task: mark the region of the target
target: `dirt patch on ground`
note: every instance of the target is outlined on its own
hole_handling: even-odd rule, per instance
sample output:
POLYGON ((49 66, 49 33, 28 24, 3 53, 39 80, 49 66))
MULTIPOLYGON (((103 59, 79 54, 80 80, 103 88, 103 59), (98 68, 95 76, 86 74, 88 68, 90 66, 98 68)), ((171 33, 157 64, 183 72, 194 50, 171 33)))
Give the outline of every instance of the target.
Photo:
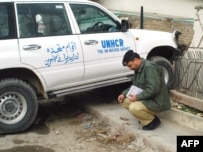
POLYGON ((62 152, 103 152, 127 152, 144 151, 148 152, 152 151, 150 148, 146 147, 141 137, 137 137, 133 134, 126 131, 125 128, 112 128, 110 125, 103 121, 98 120, 97 118, 87 113, 83 110, 79 104, 71 102, 63 101, 58 102, 51 102, 41 103, 39 112, 35 122, 30 129, 22 133, 12 135, 8 135, 0 136, 0 152, 62 152))

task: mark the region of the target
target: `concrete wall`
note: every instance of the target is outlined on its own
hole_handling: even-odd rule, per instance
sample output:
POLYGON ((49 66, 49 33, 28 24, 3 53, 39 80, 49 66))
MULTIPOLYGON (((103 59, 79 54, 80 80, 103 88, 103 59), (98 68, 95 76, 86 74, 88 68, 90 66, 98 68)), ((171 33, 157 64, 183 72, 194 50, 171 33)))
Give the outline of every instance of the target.
MULTIPOLYGON (((144 29, 155 30, 170 32, 177 30, 181 32, 182 33, 180 37, 180 41, 186 45, 187 47, 188 48, 191 44, 191 42, 193 38, 194 33, 193 26, 193 22, 189 21, 182 20, 180 19, 178 20, 171 18, 156 16, 145 16, 144 19, 144 29)), ((140 17, 138 16, 128 16, 129 21, 131 24, 133 29, 134 28, 140 28, 140 17)))

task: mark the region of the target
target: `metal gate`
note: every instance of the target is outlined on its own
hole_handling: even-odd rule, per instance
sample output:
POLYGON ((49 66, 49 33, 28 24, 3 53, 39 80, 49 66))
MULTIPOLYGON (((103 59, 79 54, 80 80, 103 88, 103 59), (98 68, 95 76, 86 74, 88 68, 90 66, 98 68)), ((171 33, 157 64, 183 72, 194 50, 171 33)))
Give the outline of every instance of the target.
POLYGON ((175 64, 175 89, 180 92, 196 98, 201 99, 203 100, 203 51, 188 51, 185 55, 177 60, 175 64))

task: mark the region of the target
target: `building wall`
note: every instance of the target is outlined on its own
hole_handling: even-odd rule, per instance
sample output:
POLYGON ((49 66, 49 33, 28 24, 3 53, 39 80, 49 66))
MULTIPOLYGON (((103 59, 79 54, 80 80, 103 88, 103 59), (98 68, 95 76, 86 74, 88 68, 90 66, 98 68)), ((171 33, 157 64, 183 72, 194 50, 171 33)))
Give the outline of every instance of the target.
MULTIPOLYGON (((187 47, 188 48, 191 44, 191 42, 193 38, 194 33, 193 26, 193 22, 190 22, 182 20, 175 20, 171 18, 159 17, 152 17, 148 16, 150 17, 144 17, 144 29, 155 30, 170 32, 177 30, 181 32, 182 33, 180 37, 180 41, 184 43, 187 47)), ((140 17, 138 16, 136 17, 128 16, 129 21, 131 24, 133 29, 134 28, 140 28, 140 17)))

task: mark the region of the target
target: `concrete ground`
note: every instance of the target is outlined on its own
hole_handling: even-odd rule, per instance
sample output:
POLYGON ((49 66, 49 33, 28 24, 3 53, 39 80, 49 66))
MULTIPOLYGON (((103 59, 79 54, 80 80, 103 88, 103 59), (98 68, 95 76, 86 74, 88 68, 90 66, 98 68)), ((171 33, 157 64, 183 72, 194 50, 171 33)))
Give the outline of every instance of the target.
POLYGON ((173 108, 169 111, 160 114, 159 116, 161 119, 161 125, 156 129, 152 131, 144 131, 141 129, 142 127, 132 115, 127 110, 123 108, 118 104, 110 102, 104 103, 102 98, 99 96, 86 93, 78 97, 78 101, 79 100, 84 103, 83 99, 83 95, 85 95, 85 98, 89 100, 87 102, 86 100, 84 105, 87 111, 92 114, 98 117, 99 119, 107 121, 111 124, 112 127, 119 128, 125 128, 128 133, 133 133, 137 136, 142 137, 145 144, 150 147, 159 152, 175 152, 177 144, 176 145, 177 136, 182 135, 203 135, 203 126, 202 128, 203 118, 195 116, 194 115, 179 111, 173 108))

